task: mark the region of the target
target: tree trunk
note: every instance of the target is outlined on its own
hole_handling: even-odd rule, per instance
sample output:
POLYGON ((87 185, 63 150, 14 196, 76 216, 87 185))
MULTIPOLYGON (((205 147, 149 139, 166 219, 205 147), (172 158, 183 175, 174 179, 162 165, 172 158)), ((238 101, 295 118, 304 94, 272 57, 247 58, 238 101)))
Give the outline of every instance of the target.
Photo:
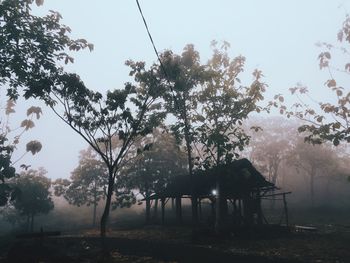
POLYGON ((216 187, 216 202, 215 208, 216 212, 215 221, 215 230, 216 234, 220 234, 221 230, 222 221, 221 204, 221 195, 220 182, 219 178, 217 178, 216 187))
POLYGON ((181 201, 181 197, 176 197, 176 219, 177 223, 181 223, 182 221, 182 212, 181 201))
POLYGON ((98 203, 94 202, 93 207, 93 221, 92 226, 95 227, 96 225, 96 216, 97 208, 97 204, 98 203))
POLYGON ((154 220, 157 220, 158 216, 158 199, 155 199, 154 201, 154 205, 153 216, 154 220))
POLYGON ((165 198, 162 198, 161 201, 161 221, 164 226, 165 220, 165 198))
POLYGON ((114 188, 114 183, 113 170, 111 169, 109 169, 109 179, 107 193, 106 202, 103 214, 101 218, 101 226, 100 233, 101 237, 105 237, 106 235, 106 227, 109 215, 111 202, 112 197, 114 188))
POLYGON ((146 198, 146 224, 149 224, 150 223, 151 215, 151 201, 149 200, 149 196, 150 196, 149 192, 146 192, 145 196, 146 198))
POLYGON ((192 160, 191 145, 191 141, 189 131, 189 127, 187 115, 185 112, 183 116, 184 118, 184 122, 185 126, 184 128, 186 145, 189 169, 189 174, 191 178, 191 197, 192 217, 192 225, 195 226, 198 224, 198 201, 197 196, 195 190, 195 182, 193 176, 193 167, 192 160))
POLYGON ((31 231, 30 230, 30 215, 27 215, 26 229, 27 232, 31 231))
POLYGON ((93 210, 93 219, 92 226, 95 227, 96 225, 96 220, 97 204, 97 190, 96 181, 93 183, 95 183, 94 186, 94 195, 93 210))
POLYGON ((310 177, 310 193, 311 207, 314 207, 314 181, 315 173, 315 169, 316 168, 312 167, 310 177))
POLYGON ((31 220, 30 231, 33 232, 34 228, 34 214, 31 214, 31 220))

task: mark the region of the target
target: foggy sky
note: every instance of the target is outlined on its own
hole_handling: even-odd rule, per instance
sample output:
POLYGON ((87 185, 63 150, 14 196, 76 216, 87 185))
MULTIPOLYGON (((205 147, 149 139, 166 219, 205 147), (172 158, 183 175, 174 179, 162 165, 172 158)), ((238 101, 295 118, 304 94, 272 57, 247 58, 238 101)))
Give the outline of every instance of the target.
MULTIPOLYGON (((246 85, 252 80, 250 73, 256 68, 261 69, 265 76, 264 81, 269 85, 268 98, 277 93, 288 94, 288 89, 301 81, 316 93, 316 98, 322 99, 327 97, 323 84, 328 77, 327 73, 319 70, 317 57, 321 50, 314 44, 319 41, 335 43, 337 33, 350 7, 350 3, 336 0, 247 0, 189 1, 139 0, 146 18, 158 50, 171 49, 178 54, 186 44, 193 43, 200 53, 203 63, 207 61, 211 55, 210 44, 211 40, 226 41, 231 43, 230 57, 242 55, 247 58, 244 76, 246 85)), ((78 73, 87 86, 103 93, 108 89, 121 88, 126 81, 130 81, 128 69, 124 64, 126 59, 143 60, 149 64, 156 60, 155 56, 137 8, 135 1, 94 0, 45 0, 44 6, 33 9, 36 14, 44 14, 50 9, 61 12, 64 23, 72 28, 74 38, 85 38, 96 46, 93 52, 84 51, 74 54, 75 63, 66 69, 78 73)), ((44 116, 36 123, 36 127, 22 138, 22 144, 31 139, 41 140, 43 147, 42 151, 33 158, 28 154, 20 163, 30 164, 35 168, 42 166, 47 169, 50 178, 68 177, 77 164, 79 151, 87 146, 81 138, 59 120, 51 111, 38 102, 26 102, 20 101, 16 111, 24 113, 12 119, 12 123, 23 119, 25 108, 29 105, 39 105, 43 106, 44 116)), ((16 154, 20 155, 24 150, 19 148, 16 154)))

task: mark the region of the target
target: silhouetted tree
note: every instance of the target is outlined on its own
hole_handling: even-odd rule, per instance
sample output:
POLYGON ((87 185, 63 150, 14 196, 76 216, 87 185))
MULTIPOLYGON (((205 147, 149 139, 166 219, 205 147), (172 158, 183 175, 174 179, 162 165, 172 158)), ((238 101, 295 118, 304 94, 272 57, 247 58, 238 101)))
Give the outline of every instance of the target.
POLYGON ((183 175, 187 173, 186 164, 186 153, 182 151, 176 143, 175 138, 170 134, 160 129, 155 129, 153 133, 143 139, 143 144, 150 145, 150 149, 141 153, 126 166, 125 173, 128 176, 125 176, 125 184, 131 189, 137 189, 137 190, 145 200, 146 206, 146 222, 150 223, 150 214, 151 204, 149 198, 153 192, 158 192, 164 188, 172 177, 179 175, 183 175))
POLYGON ((16 177, 13 184, 18 190, 18 196, 13 202, 14 207, 19 210, 21 214, 27 217, 27 229, 33 232, 34 224, 34 217, 39 214, 45 214, 52 210, 54 207, 50 192, 51 182, 46 176, 45 178, 46 171, 43 169, 35 170, 31 169, 20 173, 20 176, 16 177))
MULTIPOLYGON (((73 62, 73 58, 68 55, 67 50, 78 50, 86 48, 93 49, 93 45, 88 43, 83 39, 74 40, 69 37, 71 30, 69 27, 60 24, 61 16, 58 12, 50 11, 49 14, 43 17, 34 16, 31 12, 31 6, 35 0, 4 0, 0 2, 0 62, 1 66, 0 73, 0 85, 6 87, 7 93, 13 100, 23 93, 25 98, 33 97, 47 100, 47 95, 54 86, 58 85, 59 79, 64 73, 59 62, 62 61, 66 63, 73 62)), ((43 1, 36 0, 36 4, 41 5, 43 1)))
MULTIPOLYGON (((42 112, 40 107, 33 107, 28 108, 27 113, 28 118, 22 121, 19 127, 12 128, 10 124, 10 115, 15 113, 15 102, 12 100, 8 100, 4 109, 4 114, 0 121, 0 206, 6 205, 9 199, 15 197, 16 191, 9 186, 5 181, 15 176, 15 171, 14 164, 22 159, 26 153, 30 152, 34 155, 41 150, 42 146, 40 142, 35 140, 31 141, 26 144, 26 151, 17 160, 13 160, 13 154, 20 141, 21 136, 27 131, 35 126, 33 121, 34 115, 38 120, 42 112)), ((24 164, 22 164, 21 167, 29 167, 24 164)))
MULTIPOLYGON (((243 149, 249 142, 249 138, 242 127, 243 121, 248 118, 248 115, 253 112, 260 112, 261 108, 257 103, 262 100, 266 85, 261 81, 262 75, 261 71, 255 70, 253 74, 254 79, 252 84, 248 86, 242 86, 239 75, 243 70, 245 61, 245 57, 239 56, 232 59, 228 56, 229 43, 224 42, 219 49, 215 40, 212 44, 213 51, 213 55, 207 64, 207 70, 210 75, 210 80, 204 82, 201 86, 198 97, 200 112, 197 116, 197 126, 196 131, 198 135, 197 138, 202 148, 202 154, 199 159, 200 163, 206 168, 230 162, 234 159, 238 157, 238 151, 243 149)), ((220 185, 220 178, 217 179, 216 192, 216 225, 217 231, 219 231, 222 217, 221 208, 226 200, 225 196, 221 196, 220 185)))
POLYGON ((159 111, 161 105, 156 101, 162 90, 158 84, 156 71, 152 68, 146 71, 144 62, 137 62, 129 61, 127 63, 131 69, 130 75, 134 77, 135 84, 127 83, 123 89, 117 89, 113 91, 108 91, 105 98, 98 92, 88 90, 78 76, 74 75, 67 75, 66 81, 63 85, 56 87, 50 94, 51 98, 50 106, 57 116, 82 137, 97 154, 100 159, 106 164, 108 172, 108 181, 105 208, 101 220, 101 236, 105 236, 106 232, 106 225, 109 214, 117 176, 119 175, 119 170, 135 151, 134 142, 151 132, 154 127, 158 126, 165 114, 159 111))
POLYGON ((330 146, 326 144, 322 145, 311 145, 303 142, 303 141, 300 137, 290 152, 289 162, 294 165, 298 173, 304 172, 306 175, 307 182, 309 186, 310 200, 311 206, 314 206, 315 200, 315 182, 316 178, 324 174, 324 172, 333 173, 334 175, 334 171, 338 171, 337 166, 339 158, 334 150, 330 146))
MULTIPOLYGON (((189 176, 193 177, 193 153, 192 148, 195 134, 194 131, 194 118, 198 105, 198 99, 196 95, 196 87, 202 83, 203 83, 206 77, 205 67, 200 64, 200 57, 198 51, 195 50, 193 45, 188 44, 183 50, 182 55, 177 55, 170 51, 163 52, 160 57, 164 67, 160 66, 159 70, 163 75, 163 82, 168 86, 167 91, 164 95, 166 111, 176 117, 176 121, 171 125, 171 129, 179 142, 184 140, 186 147, 188 163, 188 168, 189 176)), ((198 201, 193 192, 191 201, 192 203, 192 220, 195 226, 198 221, 198 211, 197 213, 198 201)))
POLYGON ((54 182, 55 195, 59 196, 63 195, 66 200, 71 204, 78 206, 87 205, 93 207, 93 226, 96 226, 96 211, 100 200, 106 198, 106 188, 108 184, 108 171, 104 162, 98 159, 91 148, 80 152, 79 165, 72 172, 69 180, 65 179, 59 179, 54 182))

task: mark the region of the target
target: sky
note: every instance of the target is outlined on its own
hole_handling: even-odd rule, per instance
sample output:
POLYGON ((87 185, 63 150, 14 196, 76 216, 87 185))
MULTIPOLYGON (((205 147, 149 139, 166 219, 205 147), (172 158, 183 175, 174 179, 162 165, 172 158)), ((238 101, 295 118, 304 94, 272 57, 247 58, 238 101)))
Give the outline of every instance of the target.
MULTIPOLYGON (((262 70, 268 89, 266 97, 269 98, 278 93, 289 95, 288 89, 300 82, 309 87, 316 99, 328 99, 329 93, 323 84, 328 78, 327 73, 319 70, 317 57, 322 50, 316 46, 317 41, 336 43, 336 36, 350 7, 350 1, 330 0, 220 0, 213 1, 205 0, 179 0, 175 1, 157 0, 139 0, 158 51, 170 49, 179 54, 187 43, 192 43, 200 53, 202 62, 204 63, 211 57, 210 41, 227 41, 232 45, 228 54, 232 57, 243 55, 247 60, 243 78, 247 86, 252 79, 251 74, 255 68, 262 70)), ((109 89, 122 88, 124 83, 131 80, 128 74, 128 69, 124 64, 125 60, 145 61, 148 65, 157 60, 134 0, 123 1, 109 0, 45 0, 44 5, 40 7, 33 7, 33 12, 38 15, 46 14, 50 10, 59 11, 63 17, 62 23, 68 25, 72 30, 72 38, 84 38, 95 45, 93 52, 84 51, 73 54, 75 58, 74 64, 67 66, 67 70, 79 74, 88 87, 103 93, 109 89)), ((22 145, 33 138, 43 143, 43 150, 34 156, 26 155, 18 164, 23 163, 30 164, 35 168, 42 166, 48 170, 48 176, 52 178, 68 178, 72 170, 77 166, 79 151, 87 147, 86 143, 47 108, 38 101, 20 101, 17 106, 17 115, 10 120, 13 126, 25 117, 25 109, 31 105, 38 105, 43 107, 43 115, 36 123, 36 127, 22 136, 22 145)), ((23 147, 18 147, 15 158, 23 154, 23 147)))

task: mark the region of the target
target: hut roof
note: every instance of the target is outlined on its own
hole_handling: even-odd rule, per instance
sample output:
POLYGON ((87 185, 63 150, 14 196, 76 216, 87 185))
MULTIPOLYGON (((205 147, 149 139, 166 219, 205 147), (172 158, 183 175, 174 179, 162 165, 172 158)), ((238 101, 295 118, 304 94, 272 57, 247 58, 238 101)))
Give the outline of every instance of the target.
POLYGON ((194 193, 199 197, 209 197, 213 195, 212 192, 216 187, 217 180, 220 180, 220 188, 221 194, 224 194, 228 198, 239 198, 245 195, 258 190, 266 190, 275 188, 274 184, 268 182, 260 172, 256 170, 250 161, 246 159, 240 159, 224 165, 220 165, 210 169, 196 171, 192 177, 188 175, 175 177, 163 190, 151 196, 150 199, 169 197, 189 196, 194 193))

